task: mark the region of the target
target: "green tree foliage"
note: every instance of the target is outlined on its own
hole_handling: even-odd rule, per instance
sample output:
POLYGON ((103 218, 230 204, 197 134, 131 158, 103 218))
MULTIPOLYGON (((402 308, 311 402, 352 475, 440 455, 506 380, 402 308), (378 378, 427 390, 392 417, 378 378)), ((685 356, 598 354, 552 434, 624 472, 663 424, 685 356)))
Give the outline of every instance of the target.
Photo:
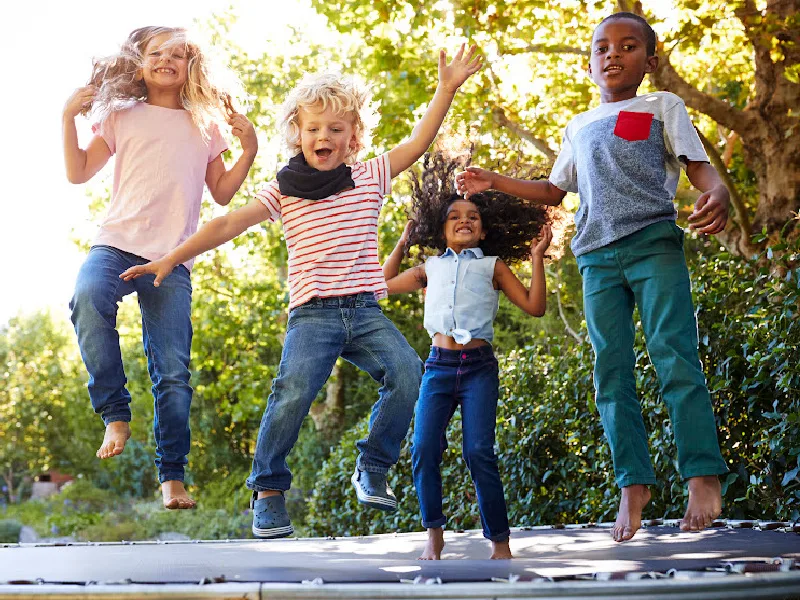
POLYGON ((622 9, 644 14, 659 32, 661 65, 643 88, 677 92, 697 114, 711 158, 734 192, 735 222, 720 238, 735 252, 750 256, 754 251, 749 236, 765 225, 772 241, 800 207, 797 115, 800 108, 800 5, 797 0, 770 2, 761 8, 752 0, 680 0, 669 10, 657 2, 622 0, 516 2, 501 0, 460 0, 432 3, 313 0, 313 5, 340 31, 359 35, 363 41, 360 69, 380 86, 384 112, 392 119, 382 122, 387 140, 404 136, 428 90, 435 86, 435 64, 430 60, 441 46, 447 48, 464 38, 479 44, 487 59, 486 68, 469 82, 455 100, 454 119, 469 128, 472 140, 482 143, 480 158, 503 169, 517 161, 553 163, 563 129, 572 116, 598 103, 598 91, 585 72, 593 28, 607 15, 622 9))

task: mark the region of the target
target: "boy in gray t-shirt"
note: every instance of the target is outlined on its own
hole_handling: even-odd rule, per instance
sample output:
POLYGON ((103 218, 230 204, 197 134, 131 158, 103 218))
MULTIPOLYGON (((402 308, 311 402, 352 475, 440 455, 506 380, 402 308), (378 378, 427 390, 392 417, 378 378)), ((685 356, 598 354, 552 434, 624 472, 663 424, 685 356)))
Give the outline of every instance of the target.
POLYGON ((656 484, 633 373, 635 367, 633 309, 638 305, 649 354, 660 380, 661 390, 675 434, 679 472, 688 480, 689 500, 680 528, 692 532, 708 527, 721 512, 721 491, 718 475, 728 472, 720 453, 711 403, 698 356, 696 324, 683 248, 683 231, 675 224, 676 212, 673 202, 681 166, 694 186, 702 192, 689 219, 691 227, 707 235, 721 232, 728 219, 729 193, 710 163, 680 97, 664 92, 636 96, 645 74, 656 70, 656 34, 643 18, 631 13, 615 13, 602 21, 593 34, 589 73, 601 90, 601 105, 574 118, 566 128, 563 145, 548 181, 518 180, 473 167, 456 176, 458 190, 466 196, 491 188, 539 203, 558 206, 567 192, 578 192, 580 200, 572 246, 583 279, 585 316, 595 356, 596 401, 613 457, 616 480, 623 492, 613 533, 615 541, 630 540, 641 525, 642 510, 650 499, 649 485, 656 484))

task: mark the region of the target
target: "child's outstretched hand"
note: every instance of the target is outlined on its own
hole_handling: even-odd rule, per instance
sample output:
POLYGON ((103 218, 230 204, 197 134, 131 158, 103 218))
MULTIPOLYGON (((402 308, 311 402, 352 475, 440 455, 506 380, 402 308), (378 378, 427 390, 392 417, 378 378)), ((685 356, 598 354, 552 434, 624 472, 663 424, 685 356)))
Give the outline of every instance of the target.
POLYGON ((172 272, 175 266, 164 258, 141 265, 137 265, 130 268, 120 274, 120 278, 125 281, 129 281, 148 274, 155 274, 154 287, 159 287, 160 283, 172 272))
POLYGON ((723 230, 727 222, 730 202, 730 195, 728 189, 721 184, 701 194, 695 204, 694 210, 688 218, 690 228, 705 234, 716 234, 723 230))
POLYGON ((438 68, 439 80, 439 84, 446 92, 455 93, 458 89, 469 77, 480 69, 482 65, 482 57, 475 55, 477 49, 476 45, 470 46, 465 55, 465 44, 462 44, 459 50, 449 64, 447 62, 447 55, 445 50, 440 50, 438 68))
POLYGON ((552 240, 552 231, 550 225, 545 225, 542 229, 539 237, 531 242, 531 260, 543 260, 546 252, 552 240))
POLYGON ((492 171, 470 166, 464 171, 457 174, 455 178, 457 192, 468 199, 470 195, 482 192, 492 188, 494 175, 492 171))
POLYGON ((258 142, 255 130, 253 125, 246 116, 240 113, 232 112, 228 117, 227 121, 232 127, 232 134, 240 140, 243 151, 255 155, 258 148, 258 142))

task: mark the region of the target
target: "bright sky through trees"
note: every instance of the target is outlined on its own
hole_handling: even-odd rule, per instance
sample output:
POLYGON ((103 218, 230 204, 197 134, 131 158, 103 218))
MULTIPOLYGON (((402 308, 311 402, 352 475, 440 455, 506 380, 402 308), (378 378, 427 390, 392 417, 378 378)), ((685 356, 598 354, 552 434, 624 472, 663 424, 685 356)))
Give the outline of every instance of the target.
MULTIPOLYGON (((4 143, 0 146, 4 207, 0 228, 0 254, 5 260, 3 292, 0 296, 0 325, 20 311, 29 312, 48 306, 67 315, 76 273, 86 254, 73 244, 74 237, 90 241, 97 225, 89 221, 87 185, 69 185, 64 173, 61 143, 61 114, 64 103, 71 92, 88 81, 92 57, 113 53, 134 28, 146 25, 191 26, 195 20, 203 22, 228 8, 228 3, 210 0, 137 0, 133 2, 67 2, 48 0, 15 4, 13 21, 18 25, 6 28, 0 42, 4 62, 3 93, 0 97, 0 111, 4 116, 4 143)), ((245 0, 236 3, 234 12, 241 18, 234 29, 237 44, 254 54, 285 43, 290 33, 287 23, 300 30, 323 30, 326 22, 311 9, 307 0, 245 0)), ((102 190, 102 179, 110 177, 113 161, 88 184, 102 190)), ((83 141, 90 135, 87 122, 78 124, 83 141)))

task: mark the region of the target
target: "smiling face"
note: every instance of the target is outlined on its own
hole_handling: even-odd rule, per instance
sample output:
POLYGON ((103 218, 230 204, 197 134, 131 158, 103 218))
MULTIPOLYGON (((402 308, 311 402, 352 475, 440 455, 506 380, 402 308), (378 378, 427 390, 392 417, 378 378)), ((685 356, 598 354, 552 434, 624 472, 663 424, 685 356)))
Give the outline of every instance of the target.
POLYGON ((651 73, 656 69, 659 59, 655 56, 648 56, 645 35, 641 24, 631 19, 621 18, 603 22, 598 26, 593 35, 589 72, 593 80, 601 89, 601 102, 615 102, 633 98, 646 73, 651 73))
POLYGON ((447 246, 458 252, 466 248, 477 247, 486 235, 483 229, 483 222, 478 207, 473 203, 467 200, 455 200, 447 209, 444 226, 444 235, 447 246))
POLYGON ((300 143, 302 152, 309 166, 322 171, 327 171, 335 169, 344 163, 347 156, 351 154, 357 143, 352 115, 337 113, 330 106, 324 110, 317 106, 298 108, 297 121, 300 131, 300 143))
POLYGON ((186 45, 182 42, 174 39, 171 33, 163 33, 152 38, 146 45, 143 52, 144 59, 141 74, 150 95, 155 91, 174 91, 179 93, 188 78, 188 65, 189 61, 186 45))

